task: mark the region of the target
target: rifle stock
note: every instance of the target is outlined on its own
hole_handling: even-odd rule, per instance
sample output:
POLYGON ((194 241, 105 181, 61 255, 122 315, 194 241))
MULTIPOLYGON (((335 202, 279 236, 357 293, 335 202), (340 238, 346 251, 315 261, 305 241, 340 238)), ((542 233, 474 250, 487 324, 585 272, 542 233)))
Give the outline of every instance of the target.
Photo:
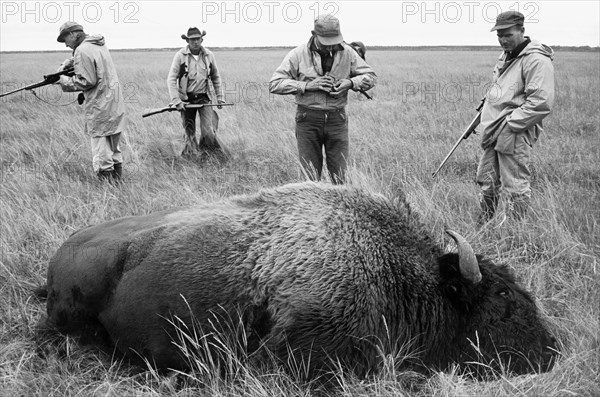
MULTIPOLYGON (((143 118, 157 114, 165 112, 170 112, 178 109, 174 106, 167 106, 161 108, 151 109, 147 109, 143 112, 142 116, 143 118)), ((233 103, 223 103, 221 104, 190 104, 183 106, 187 109, 197 109, 202 108, 206 106, 233 106, 233 103)))
POLYGON ((438 167, 432 174, 432 177, 436 178, 436 176, 458 147, 462 141, 467 139, 471 134, 475 132, 476 127, 479 125, 481 117, 481 112, 483 105, 485 101, 485 96, 481 101, 480 105, 476 109, 478 113, 465 130, 449 152, 438 167))
POLYGON ((29 85, 6 93, 0 94, 0 98, 5 96, 25 90, 32 90, 32 89, 52 84, 59 80, 61 75, 73 76, 74 68, 69 68, 62 71, 43 76, 44 80, 40 82, 29 85))

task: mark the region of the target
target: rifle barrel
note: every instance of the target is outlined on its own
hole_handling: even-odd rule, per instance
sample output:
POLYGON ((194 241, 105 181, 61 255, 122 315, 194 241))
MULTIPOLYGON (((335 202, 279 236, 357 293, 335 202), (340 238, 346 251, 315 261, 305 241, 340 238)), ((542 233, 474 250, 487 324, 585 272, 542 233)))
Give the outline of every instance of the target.
MULTIPOLYGON (((174 111, 178 109, 173 106, 165 106, 167 107, 152 109, 147 109, 143 112, 142 116, 143 118, 160 113, 174 111)), ((215 106, 233 106, 233 103, 229 103, 215 104, 210 103, 208 104, 188 104, 184 106, 187 109, 197 109, 202 108, 208 106, 212 107, 215 106)))
POLYGON ((11 91, 7 93, 0 94, 0 97, 2 97, 21 91, 25 90, 29 90, 43 86, 51 84, 52 83, 47 83, 45 79, 44 81, 28 85, 15 90, 11 91))
POLYGON ((26 87, 21 87, 23 88, 16 89, 6 93, 0 94, 0 98, 17 92, 22 91, 28 88, 26 87))
POLYGON ((462 141, 467 139, 475 130, 475 129, 480 122, 481 117, 481 113, 479 111, 473 120, 461 135, 454 145, 450 151, 446 156, 437 169, 432 173, 432 177, 435 177, 451 156, 458 147, 462 141))
POLYGON ((68 69, 48 75, 44 75, 44 80, 40 82, 31 84, 12 91, 6 93, 0 94, 0 98, 17 92, 25 90, 29 90, 43 86, 52 84, 58 80, 51 80, 60 76, 65 75, 72 74, 74 70, 72 67, 68 69))

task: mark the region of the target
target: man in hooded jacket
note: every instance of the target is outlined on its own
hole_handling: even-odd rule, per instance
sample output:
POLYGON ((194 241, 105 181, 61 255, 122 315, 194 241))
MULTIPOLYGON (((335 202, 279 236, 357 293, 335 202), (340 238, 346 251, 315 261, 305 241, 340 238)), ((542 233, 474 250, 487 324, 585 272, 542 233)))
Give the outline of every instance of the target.
POLYGON ((91 143, 93 159, 93 167, 100 179, 105 180, 119 182, 121 178, 123 158, 119 145, 120 138, 125 129, 126 124, 124 99, 118 77, 111 57, 102 35, 86 35, 82 26, 75 22, 70 21, 63 24, 60 28, 57 40, 73 50, 73 57, 64 61, 59 70, 65 69, 72 66, 74 71, 72 76, 61 76, 59 83, 64 92, 82 91, 85 101, 85 132, 91 136, 91 143))
POLYGON ((516 219, 521 219, 526 214, 531 196, 530 182, 531 178, 530 161, 531 151, 543 130, 542 121, 551 111, 554 99, 554 72, 552 62, 554 54, 551 48, 524 35, 525 31, 523 14, 513 11, 508 11, 498 15, 495 26, 490 31, 497 31, 498 40, 504 51, 500 56, 493 71, 493 83, 487 93, 485 103, 482 110, 479 130, 482 134, 482 147, 484 151, 478 167, 476 181, 480 188, 481 213, 477 222, 481 226, 492 218, 496 210, 501 190, 508 196, 511 215, 516 219))

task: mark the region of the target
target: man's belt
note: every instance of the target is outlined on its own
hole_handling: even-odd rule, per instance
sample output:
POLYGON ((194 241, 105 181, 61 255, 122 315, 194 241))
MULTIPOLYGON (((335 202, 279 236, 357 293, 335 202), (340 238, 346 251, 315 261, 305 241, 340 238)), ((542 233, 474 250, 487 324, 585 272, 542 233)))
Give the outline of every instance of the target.
POLYGON ((190 93, 185 94, 187 95, 188 100, 192 101, 200 99, 209 99, 208 94, 206 93, 200 93, 196 94, 190 93))
POLYGON ((333 113, 344 112, 345 108, 344 107, 335 109, 326 109, 310 108, 302 105, 298 105, 298 110, 304 112, 312 112, 329 113, 333 113))

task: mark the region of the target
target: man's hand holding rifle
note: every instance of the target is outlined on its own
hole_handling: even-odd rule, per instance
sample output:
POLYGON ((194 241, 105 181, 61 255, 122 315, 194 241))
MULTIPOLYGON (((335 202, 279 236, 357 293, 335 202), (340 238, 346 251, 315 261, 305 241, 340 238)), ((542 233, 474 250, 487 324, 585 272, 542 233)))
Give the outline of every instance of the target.
POLYGON ((70 69, 74 69, 74 59, 75 58, 71 57, 63 61, 57 70, 57 73, 70 69))

